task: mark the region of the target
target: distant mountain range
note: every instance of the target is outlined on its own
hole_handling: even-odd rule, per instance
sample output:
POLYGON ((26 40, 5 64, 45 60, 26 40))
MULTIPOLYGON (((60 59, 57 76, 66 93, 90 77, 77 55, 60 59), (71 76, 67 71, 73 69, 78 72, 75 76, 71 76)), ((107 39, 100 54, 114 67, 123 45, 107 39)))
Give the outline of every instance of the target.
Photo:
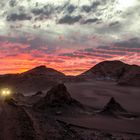
POLYGON ((17 74, 11 74, 1 75, 0 78, 0 86, 1 88, 6 87, 14 88, 13 90, 20 92, 26 93, 29 92, 35 92, 41 90, 45 90, 57 84, 57 83, 70 82, 75 82, 91 80, 104 80, 115 81, 120 85, 136 86, 140 86, 140 66, 134 65, 129 65, 124 63, 120 61, 103 61, 85 72, 77 76, 67 76, 64 74, 58 71, 51 68, 47 68, 46 66, 40 66, 32 69, 23 73, 17 74))
POLYGON ((79 77, 86 79, 91 79, 104 80, 108 80, 115 81, 120 85, 138 86, 140 86, 140 66, 135 65, 131 65, 124 63, 120 61, 104 61, 100 63, 99 63, 90 69, 83 73, 78 76, 79 77))

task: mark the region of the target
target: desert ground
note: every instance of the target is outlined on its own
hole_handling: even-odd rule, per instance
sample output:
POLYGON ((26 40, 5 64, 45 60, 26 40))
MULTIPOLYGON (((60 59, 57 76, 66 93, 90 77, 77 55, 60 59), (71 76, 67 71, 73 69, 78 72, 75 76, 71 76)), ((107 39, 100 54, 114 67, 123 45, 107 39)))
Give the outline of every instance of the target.
MULTIPOLYGON (((68 82, 64 83, 66 87, 72 98, 81 103, 85 107, 89 109, 83 111, 77 104, 71 107, 71 106, 66 107, 62 105, 61 107, 48 107, 45 111, 33 109, 33 105, 36 103, 38 104, 39 99, 45 98, 46 92, 50 90, 50 88, 43 92, 35 95, 30 95, 25 94, 25 96, 18 95, 16 98, 16 102, 11 101, 6 103, 2 101, 0 104, 0 139, 3 140, 140 140, 140 109, 139 105, 140 97, 140 88, 136 87, 118 86, 115 82, 105 81, 90 81, 88 82, 68 82), (134 117, 126 117, 120 116, 104 115, 99 113, 109 101, 112 96, 115 100, 120 103, 122 107, 132 114, 134 114, 134 117)), ((41 100, 46 101, 47 100, 41 100)))
MULTIPOLYGON (((73 83, 66 83, 68 90, 71 94, 71 96, 79 101, 84 104, 92 107, 98 110, 102 109, 104 107, 111 97, 114 97, 127 111, 135 113, 140 115, 140 108, 139 104, 140 98, 140 88, 123 86, 117 86, 115 82, 97 81, 89 81, 91 82, 73 83)), ((139 117, 135 119, 133 118, 128 119, 124 118, 119 119, 97 115, 88 115, 86 116, 84 115, 72 117, 63 115, 65 116, 61 119, 71 124, 72 124, 85 127, 92 129, 96 129, 105 131, 109 132, 113 132, 125 134, 125 133, 130 134, 136 134, 140 139, 140 119, 139 117)))
POLYGON ((123 107, 130 111, 140 113, 140 108, 139 104, 140 100, 140 88, 138 87, 120 86, 117 85, 116 82, 102 81, 90 81, 90 82, 72 83, 66 83, 66 85, 72 97, 78 100, 84 104, 95 107, 96 108, 101 108, 107 103, 110 98, 110 97, 114 97, 116 100, 120 102, 123 107))

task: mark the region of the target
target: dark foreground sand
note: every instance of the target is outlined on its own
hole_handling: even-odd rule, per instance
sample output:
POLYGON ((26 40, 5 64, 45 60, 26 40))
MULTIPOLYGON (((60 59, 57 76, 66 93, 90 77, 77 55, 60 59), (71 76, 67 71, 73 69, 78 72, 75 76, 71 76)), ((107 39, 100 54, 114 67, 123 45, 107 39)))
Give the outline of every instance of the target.
MULTIPOLYGON (((135 113, 140 114, 140 108, 139 104, 140 102, 140 88, 132 87, 125 87, 119 86, 114 82, 92 81, 94 82, 73 83, 68 83, 66 84, 73 98, 74 98, 78 100, 84 104, 91 106, 98 109, 102 109, 104 107, 111 97, 113 97, 128 111, 135 113)), ((119 119, 117 118, 102 116, 96 115, 90 116, 90 115, 86 117, 64 117, 63 120, 70 123, 95 129, 104 130, 110 132, 115 132, 135 134, 140 134, 140 119, 139 117, 134 119, 134 118, 129 119, 123 118, 119 119)))
MULTIPOLYGON (((52 114, 48 111, 42 112, 34 110, 31 106, 27 107, 32 98, 23 104, 13 105, 2 102, 0 102, 0 140, 140 140, 140 108, 139 104, 140 100, 140 88, 128 87, 121 87, 116 85, 115 83, 111 82, 91 81, 93 82, 73 83, 66 83, 69 92, 72 96, 83 104, 87 105, 93 108, 93 113, 89 112, 83 113, 75 113, 75 111, 69 110, 65 111, 60 114, 52 114), (107 103, 113 96, 126 110, 139 116, 136 118, 116 118, 112 116, 108 116, 100 115, 97 112, 103 108, 107 103)), ((24 101, 27 99, 25 97, 24 101)))
POLYGON ((67 83, 66 85, 73 98, 77 99, 78 100, 84 104, 92 106, 96 108, 101 108, 107 103, 110 98, 110 97, 114 97, 121 105, 129 111, 136 112, 140 113, 140 105, 139 107, 140 99, 140 88, 136 87, 119 86, 114 82, 95 81, 93 81, 91 82, 73 83, 67 83))

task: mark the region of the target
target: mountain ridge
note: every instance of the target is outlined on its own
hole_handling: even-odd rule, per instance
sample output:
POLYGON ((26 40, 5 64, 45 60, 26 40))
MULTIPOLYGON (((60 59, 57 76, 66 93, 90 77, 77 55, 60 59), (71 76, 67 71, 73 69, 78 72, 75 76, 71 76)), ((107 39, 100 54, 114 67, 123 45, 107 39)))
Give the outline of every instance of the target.
POLYGON ((88 70, 77 76, 79 77, 87 79, 91 79, 92 80, 94 79, 99 80, 103 80, 116 81, 118 84, 119 85, 137 86, 140 86, 140 66, 136 65, 130 65, 125 63, 121 61, 116 60, 114 61, 104 61, 97 64, 88 70))
POLYGON ((28 70, 20 74, 39 74, 37 73, 44 74, 49 74, 53 73, 57 74, 62 75, 64 76, 65 74, 59 71, 52 68, 46 67, 45 65, 42 65, 38 66, 34 68, 28 70))
POLYGON ((59 83, 66 82, 81 82, 91 80, 104 80, 117 82, 115 83, 122 86, 135 86, 140 87, 140 66, 136 65, 130 65, 120 61, 116 60, 114 61, 104 61, 97 64, 85 72, 77 76, 68 76, 63 73, 56 70, 52 68, 49 68, 43 65, 41 65, 25 72, 17 74, 9 74, 1 75, 0 78, 0 88, 10 87, 11 88, 15 88, 12 90, 23 93, 26 92, 33 92, 42 91, 47 89, 59 83))
POLYGON ((45 90, 50 87, 53 86, 59 82, 62 81, 63 78, 65 78, 65 75, 62 73, 57 71, 57 70, 50 68, 45 67, 47 66, 39 66, 32 69, 22 73, 16 74, 9 74, 0 76, 0 88, 6 87, 5 86, 10 88, 11 90, 11 87, 14 87, 13 91, 14 90, 16 92, 22 92, 20 93, 29 92, 35 92, 41 90, 45 90))

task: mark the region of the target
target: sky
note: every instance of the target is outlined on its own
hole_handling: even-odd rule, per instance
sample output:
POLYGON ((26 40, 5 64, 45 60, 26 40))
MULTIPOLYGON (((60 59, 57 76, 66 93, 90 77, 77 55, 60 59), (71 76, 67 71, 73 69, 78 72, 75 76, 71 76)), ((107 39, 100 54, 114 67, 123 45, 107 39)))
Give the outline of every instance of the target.
POLYGON ((120 60, 126 63, 140 65, 140 0, 53 0, 0 0, 0 74, 11 73, 19 73, 40 65, 45 65, 60 71, 68 75, 76 75, 82 73, 101 61, 108 60, 120 60))

